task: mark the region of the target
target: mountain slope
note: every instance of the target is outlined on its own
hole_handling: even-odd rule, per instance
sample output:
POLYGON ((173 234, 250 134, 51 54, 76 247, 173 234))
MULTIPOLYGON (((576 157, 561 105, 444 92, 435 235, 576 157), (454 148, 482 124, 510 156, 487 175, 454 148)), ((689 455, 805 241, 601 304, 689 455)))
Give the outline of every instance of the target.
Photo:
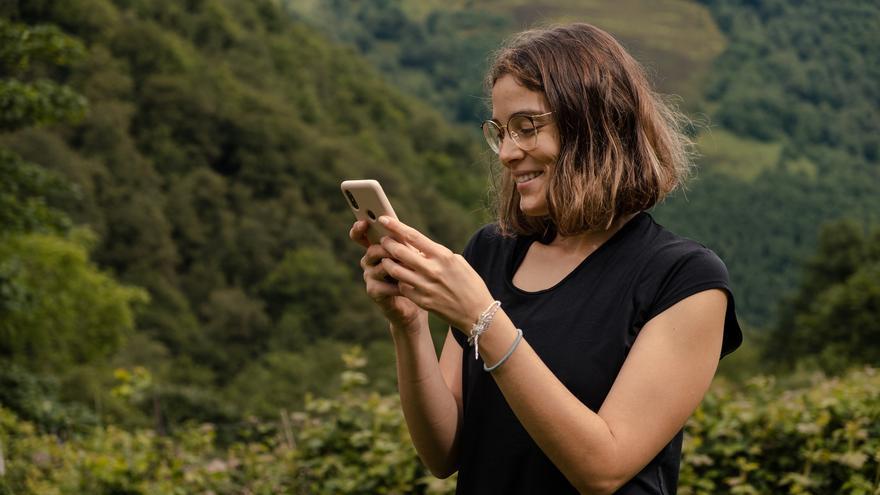
MULTIPOLYGON (((447 124, 439 113, 389 87, 373 69, 348 48, 337 46, 300 22, 292 21, 271 1, 242 2, 218 0, 168 1, 91 0, 75 2, 11 2, 0 7, 2 17, 27 24, 54 24, 82 40, 88 50, 83 62, 67 70, 45 75, 66 83, 87 97, 90 110, 78 124, 32 129, 0 136, 0 143, 33 162, 61 173, 81 194, 81 201, 56 205, 99 234, 93 257, 122 280, 148 289, 152 302, 138 315, 138 335, 119 357, 121 364, 148 364, 162 386, 167 413, 213 418, 220 412, 218 391, 248 369, 285 354, 284 365, 300 362, 302 370, 266 400, 299 402, 305 390, 317 390, 333 367, 340 367, 337 341, 385 344, 383 355, 390 355, 386 325, 363 291, 358 261, 363 251, 346 238, 353 218, 339 190, 339 181, 350 178, 379 178, 402 218, 450 246, 461 248, 478 222, 485 186, 480 154, 467 132, 447 124)), ((253 395, 264 384, 251 385, 229 394, 253 395)), ((261 407, 244 400, 240 408, 261 407)), ((387 367, 389 357, 375 362, 387 367)))

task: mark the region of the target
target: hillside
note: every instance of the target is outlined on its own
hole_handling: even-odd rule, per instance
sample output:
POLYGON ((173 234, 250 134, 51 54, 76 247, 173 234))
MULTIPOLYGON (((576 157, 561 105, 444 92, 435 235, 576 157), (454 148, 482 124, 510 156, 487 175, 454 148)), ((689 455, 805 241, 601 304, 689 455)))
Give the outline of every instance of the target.
POLYGON ((575 21, 592 22, 615 34, 646 66, 661 91, 681 95, 681 101, 688 108, 697 112, 706 76, 714 58, 722 52, 725 41, 706 8, 694 3, 671 0, 656 2, 633 0, 615 2, 559 0, 539 3, 516 0, 425 2, 390 0, 378 2, 323 2, 290 0, 284 3, 294 17, 302 19, 336 40, 350 44, 375 65, 389 82, 430 103, 453 120, 472 125, 486 117, 488 109, 481 84, 489 55, 511 34, 533 26, 575 21))
MULTIPOLYGON (((55 80, 86 97, 87 109, 77 123, 27 128, 0 136, 0 145, 67 180, 76 194, 46 197, 50 205, 97 234, 92 256, 99 266, 120 281, 148 290, 150 302, 139 309, 133 334, 108 366, 148 366, 156 385, 156 399, 171 423, 188 417, 215 418, 252 412, 275 414, 277 404, 299 403, 305 391, 332 390, 334 382, 321 379, 339 368, 339 342, 360 342, 377 356, 374 361, 384 372, 377 385, 390 389, 392 354, 385 324, 364 293, 358 262, 362 250, 346 238, 353 219, 338 189, 341 179, 366 177, 380 179, 403 219, 449 245, 461 248, 479 221, 486 175, 479 149, 466 132, 447 123, 438 112, 388 86, 372 67, 347 48, 333 44, 302 23, 291 20, 271 1, 246 2, 211 0, 189 2, 94 0, 62 3, 4 2, 0 17, 22 26, 55 25, 82 43, 85 51, 76 63, 65 68, 46 61, 18 74, 11 66, 5 74, 24 81, 55 80)), ((109 370, 67 375, 64 383, 73 396, 113 379, 109 370)), ((14 360, 37 371, 46 371, 48 365, 18 353, 14 360)), ((142 412, 149 417, 154 406, 145 398, 142 412)))
POLYGON ((752 324, 768 325, 778 317, 778 306, 800 278, 800 266, 815 247, 818 230, 823 223, 847 217, 864 226, 880 224, 880 94, 875 83, 880 77, 880 6, 856 1, 763 2, 713 1, 707 4, 729 41, 727 50, 716 60, 705 92, 714 127, 699 137, 702 154, 700 175, 689 191, 662 207, 657 215, 670 226, 713 246, 728 263, 743 313, 752 324))

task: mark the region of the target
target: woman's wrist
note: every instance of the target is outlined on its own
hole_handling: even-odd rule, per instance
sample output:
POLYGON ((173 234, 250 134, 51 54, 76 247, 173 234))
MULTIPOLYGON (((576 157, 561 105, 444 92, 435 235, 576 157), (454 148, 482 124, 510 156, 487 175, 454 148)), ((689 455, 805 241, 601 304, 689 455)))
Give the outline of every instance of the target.
POLYGON ((489 326, 480 338, 480 357, 484 363, 491 365, 500 361, 501 359, 510 348, 517 335, 517 329, 502 307, 498 310, 489 326))
POLYGON ((428 315, 427 311, 421 310, 414 316, 408 320, 398 321, 389 320, 389 327, 393 336, 402 335, 409 335, 418 333, 423 328, 428 327, 428 315))
POLYGON ((478 323, 483 315, 495 302, 494 298, 487 292, 486 296, 474 304, 469 308, 463 316, 463 321, 455 324, 453 326, 461 330, 466 336, 470 336, 470 332, 474 325, 478 323))

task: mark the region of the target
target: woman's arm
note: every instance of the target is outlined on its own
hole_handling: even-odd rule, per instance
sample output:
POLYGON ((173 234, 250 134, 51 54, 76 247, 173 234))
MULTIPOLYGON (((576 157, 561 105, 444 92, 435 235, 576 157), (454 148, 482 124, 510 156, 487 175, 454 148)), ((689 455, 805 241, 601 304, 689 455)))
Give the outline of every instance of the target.
POLYGON ((410 435, 420 457, 432 474, 439 478, 445 478, 457 471, 457 442, 462 416, 461 368, 462 350, 449 331, 438 362, 428 327, 427 317, 416 322, 420 328, 400 329, 390 326, 396 350, 398 384, 402 407, 410 435))
MULTIPOLYGON (((655 317, 643 327, 600 410, 594 413, 577 399, 552 373, 524 339, 504 365, 493 372, 493 376, 513 411, 534 440, 567 478, 583 493, 611 493, 639 472, 674 436, 700 402, 712 379, 720 356, 727 299, 722 291, 713 289, 701 292, 686 298, 655 317)), ((385 270, 399 281, 400 292, 421 307, 440 315, 456 328, 468 328, 493 300, 484 283, 463 258, 394 219, 385 225, 409 245, 385 238, 382 244, 392 257, 381 260, 385 270)), ((495 364, 509 349, 515 338, 515 326, 501 309, 489 328, 480 338, 480 354, 487 365, 495 364)))
POLYGON ((461 369, 462 351, 449 332, 439 363, 431 340, 427 312, 399 293, 398 284, 388 280, 381 260, 389 255, 381 245, 371 245, 366 236, 367 221, 354 222, 349 234, 351 239, 367 249, 360 263, 363 270, 367 293, 389 321, 396 352, 398 381, 402 407, 412 439, 420 456, 434 475, 445 478, 455 471, 457 465, 455 448, 461 416, 461 369))

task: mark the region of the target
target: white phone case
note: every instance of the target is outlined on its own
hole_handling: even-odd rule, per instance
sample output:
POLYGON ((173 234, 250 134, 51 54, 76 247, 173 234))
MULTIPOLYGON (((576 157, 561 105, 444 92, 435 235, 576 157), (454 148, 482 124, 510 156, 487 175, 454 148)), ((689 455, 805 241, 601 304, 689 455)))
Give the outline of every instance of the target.
POLYGON ((391 205, 378 181, 374 180, 346 180, 341 183, 341 189, 344 197, 358 220, 366 220, 369 224, 367 235, 368 240, 373 244, 377 244, 382 237, 390 234, 377 220, 380 216, 385 215, 397 218, 391 205))

